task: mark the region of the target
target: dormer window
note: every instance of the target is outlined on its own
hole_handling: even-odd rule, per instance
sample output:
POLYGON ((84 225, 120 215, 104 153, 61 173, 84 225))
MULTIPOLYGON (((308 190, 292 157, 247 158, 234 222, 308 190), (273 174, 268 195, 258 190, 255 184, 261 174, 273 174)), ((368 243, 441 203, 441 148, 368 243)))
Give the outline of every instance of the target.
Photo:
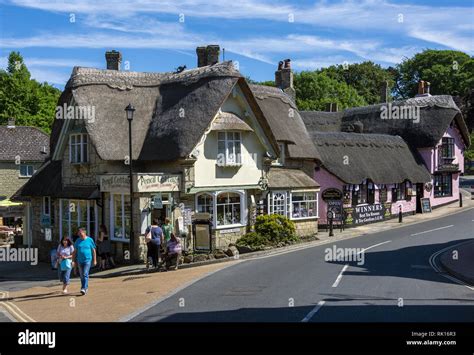
POLYGON ((441 154, 441 158, 446 159, 454 159, 455 155, 454 150, 454 139, 449 137, 443 137, 442 139, 442 143, 440 151, 441 154))
POLYGON ((218 143, 217 166, 240 166, 242 161, 241 152, 241 132, 226 131, 224 132, 218 132, 218 143))
POLYGON ((74 164, 78 164, 87 163, 89 158, 88 149, 88 138, 87 134, 81 134, 71 134, 69 142, 69 151, 70 163, 74 164))

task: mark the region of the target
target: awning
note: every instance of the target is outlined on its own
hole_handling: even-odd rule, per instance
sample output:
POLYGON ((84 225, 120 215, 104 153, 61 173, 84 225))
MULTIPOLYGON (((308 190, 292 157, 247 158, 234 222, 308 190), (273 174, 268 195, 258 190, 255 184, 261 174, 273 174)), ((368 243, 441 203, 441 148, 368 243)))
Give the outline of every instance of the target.
POLYGON ((241 118, 236 115, 232 113, 224 112, 220 112, 217 117, 212 123, 211 130, 226 131, 254 131, 246 122, 244 122, 241 118))
POLYGON ((230 186, 226 186, 198 187, 193 187, 189 189, 188 189, 187 193, 189 194, 193 194, 202 192, 221 191, 226 191, 247 190, 257 190, 255 189, 261 190, 261 188, 258 184, 256 185, 252 185, 230 186))
POLYGON ((24 211, 23 209, 23 205, 22 203, 14 202, 8 199, 0 201, 0 217, 13 217, 22 216, 24 211))
POLYGON ((268 187, 271 189, 317 189, 321 186, 318 183, 301 170, 293 169, 280 168, 272 167, 269 171, 267 176, 268 180, 268 187))

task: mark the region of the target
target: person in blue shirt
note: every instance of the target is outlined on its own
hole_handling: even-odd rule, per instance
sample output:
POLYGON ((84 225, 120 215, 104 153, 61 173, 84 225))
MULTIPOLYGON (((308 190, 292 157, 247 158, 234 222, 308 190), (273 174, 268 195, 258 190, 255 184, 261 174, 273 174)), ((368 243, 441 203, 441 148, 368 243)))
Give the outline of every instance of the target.
POLYGON ((161 262, 161 250, 160 250, 163 238, 163 233, 162 229, 158 225, 158 219, 153 219, 152 223, 146 230, 145 235, 148 236, 147 245, 147 258, 151 258, 152 260, 153 267, 158 268, 161 262))
POLYGON ((79 228, 78 232, 79 236, 74 245, 73 259, 76 263, 79 269, 80 276, 81 280, 81 294, 86 295, 88 291, 88 286, 89 272, 92 265, 95 266, 97 263, 95 242, 92 238, 88 237, 84 228, 79 228))

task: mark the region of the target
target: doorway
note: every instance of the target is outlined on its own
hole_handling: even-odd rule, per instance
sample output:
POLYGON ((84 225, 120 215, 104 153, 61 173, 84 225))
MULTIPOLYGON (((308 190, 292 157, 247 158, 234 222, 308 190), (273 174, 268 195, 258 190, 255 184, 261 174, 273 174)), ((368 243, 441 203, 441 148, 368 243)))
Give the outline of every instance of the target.
POLYGON ((422 213, 422 208, 421 199, 424 198, 424 184, 422 183, 417 183, 416 186, 416 213, 422 213))

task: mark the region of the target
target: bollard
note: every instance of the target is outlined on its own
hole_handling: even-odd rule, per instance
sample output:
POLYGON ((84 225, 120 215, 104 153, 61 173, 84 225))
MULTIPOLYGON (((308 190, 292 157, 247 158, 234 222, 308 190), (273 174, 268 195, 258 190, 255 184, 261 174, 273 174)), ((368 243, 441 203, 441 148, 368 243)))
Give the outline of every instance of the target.
POLYGON ((459 193, 459 207, 463 207, 463 200, 462 195, 463 194, 459 193))
POLYGON ((403 219, 402 210, 402 206, 399 206, 399 223, 402 223, 403 219))
POLYGON ((329 235, 330 237, 334 236, 333 229, 333 220, 331 217, 330 222, 330 230, 329 235))

